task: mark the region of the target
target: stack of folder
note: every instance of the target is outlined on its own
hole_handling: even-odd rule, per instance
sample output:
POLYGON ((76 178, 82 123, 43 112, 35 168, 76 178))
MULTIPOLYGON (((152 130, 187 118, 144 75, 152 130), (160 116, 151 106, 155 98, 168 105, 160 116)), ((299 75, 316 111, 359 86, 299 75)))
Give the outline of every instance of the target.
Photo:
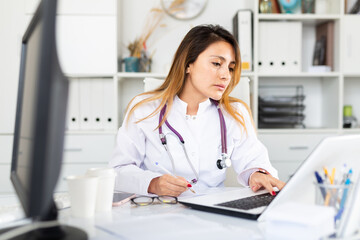
POLYGON ((303 122, 305 118, 304 111, 305 107, 304 102, 305 96, 303 92, 303 86, 299 85, 295 86, 260 86, 259 103, 259 128, 304 128, 305 126, 303 122))

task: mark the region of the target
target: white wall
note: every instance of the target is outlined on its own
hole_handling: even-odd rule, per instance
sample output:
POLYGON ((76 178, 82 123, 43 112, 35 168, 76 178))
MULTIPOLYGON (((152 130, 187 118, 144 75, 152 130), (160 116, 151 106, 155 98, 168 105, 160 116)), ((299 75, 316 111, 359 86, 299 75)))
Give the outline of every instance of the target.
MULTIPOLYGON (((232 32, 232 18, 239 9, 252 9, 254 0, 209 0, 205 9, 200 16, 192 20, 184 21, 178 20, 166 15, 162 22, 166 24, 166 27, 157 29, 149 39, 148 48, 150 52, 155 51, 153 58, 152 72, 166 73, 171 64, 172 58, 178 46, 187 32, 193 27, 200 24, 220 24, 228 30, 232 32)), ((128 52, 125 47, 137 37, 141 35, 141 30, 144 26, 151 8, 156 7, 160 8, 161 4, 160 0, 122 0, 118 11, 119 18, 118 29, 121 28, 122 34, 119 47, 122 52, 122 57, 128 57, 128 52)))
MULTIPOLYGON (((14 129, 19 66, 20 60, 21 39, 34 8, 38 0, 0 0, 0 108, 0 134, 12 134, 14 129)), ((150 52, 154 52, 152 68, 153 72, 166 73, 171 63, 174 54, 181 40, 191 27, 200 24, 220 24, 232 32, 232 25, 231 20, 237 10, 241 8, 250 8, 253 4, 253 0, 209 0, 205 9, 199 17, 189 21, 182 21, 176 20, 166 15, 162 21, 167 25, 163 28, 158 28, 150 38, 148 44, 148 48, 150 52)), ((145 23, 147 14, 152 7, 161 7, 160 0, 118 0, 119 7, 118 32, 127 34, 122 34, 119 40, 120 48, 119 52, 123 52, 122 57, 128 56, 126 49, 127 44, 141 34, 141 30, 145 23)), ((108 14, 109 10, 104 9, 104 14, 108 14)), ((94 0, 90 2, 97 2, 94 0)))

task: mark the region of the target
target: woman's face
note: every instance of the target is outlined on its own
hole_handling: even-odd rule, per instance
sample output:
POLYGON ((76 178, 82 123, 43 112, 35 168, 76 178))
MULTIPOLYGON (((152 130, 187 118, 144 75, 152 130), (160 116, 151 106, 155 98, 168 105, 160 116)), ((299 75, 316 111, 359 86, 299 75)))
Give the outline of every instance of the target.
POLYGON ((235 67, 235 54, 232 45, 224 41, 219 41, 210 45, 199 55, 194 63, 190 64, 186 70, 187 77, 184 90, 191 94, 192 97, 200 101, 203 101, 209 98, 216 100, 220 100, 224 92, 230 83, 235 67))

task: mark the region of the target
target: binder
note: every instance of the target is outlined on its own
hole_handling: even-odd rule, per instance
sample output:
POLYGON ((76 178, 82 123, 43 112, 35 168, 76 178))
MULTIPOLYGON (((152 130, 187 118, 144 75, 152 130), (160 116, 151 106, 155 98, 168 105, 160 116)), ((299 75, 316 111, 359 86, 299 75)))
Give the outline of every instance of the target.
POLYGON ((102 93, 103 101, 103 128, 106 130, 116 130, 115 113, 116 112, 115 105, 115 100, 116 102, 114 87, 113 83, 113 79, 103 79, 103 95, 102 93))
POLYGON ((301 64, 302 60, 301 56, 302 48, 302 22, 288 22, 268 21, 268 22, 259 22, 259 60, 258 64, 260 73, 277 73, 275 74, 301 72, 301 64))
POLYGON ((334 59, 334 22, 332 21, 328 21, 330 22, 323 23, 316 26, 316 41, 322 40, 320 39, 325 36, 325 61, 324 61, 326 66, 330 66, 332 71, 334 68, 334 63, 333 65, 334 59))
POLYGON ((90 105, 91 106, 90 125, 91 129, 96 130, 101 130, 104 128, 103 124, 104 120, 103 109, 104 104, 103 103, 104 98, 103 97, 104 92, 103 89, 103 79, 92 79, 90 80, 91 84, 90 105))
POLYGON ((233 19, 233 29, 234 35, 239 44, 241 57, 242 71, 246 72, 253 71, 253 31, 252 12, 249 10, 241 10, 236 13, 233 19))
POLYGON ((349 15, 344 18, 343 25, 343 29, 341 33, 343 37, 344 48, 342 52, 341 51, 343 72, 346 74, 360 74, 359 61, 360 63, 360 32, 356 29, 360 29, 360 20, 359 16, 349 15))
POLYGON ((278 0, 271 0, 272 9, 272 13, 279 14, 277 13, 281 13, 281 9, 279 5, 278 0))
POLYGON ((69 84, 68 108, 67 112, 66 129, 69 130, 79 130, 80 126, 80 116, 79 95, 79 79, 70 79, 69 84))
POLYGON ((80 117, 80 129, 83 130, 88 130, 92 129, 91 118, 91 80, 89 79, 80 79, 79 82, 79 97, 80 117))

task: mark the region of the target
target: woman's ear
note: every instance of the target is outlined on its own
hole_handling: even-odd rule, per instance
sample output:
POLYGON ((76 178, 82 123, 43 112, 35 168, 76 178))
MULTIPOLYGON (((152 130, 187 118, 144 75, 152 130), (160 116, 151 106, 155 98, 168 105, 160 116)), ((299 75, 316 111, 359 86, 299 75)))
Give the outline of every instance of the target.
POLYGON ((190 69, 188 65, 186 68, 186 73, 190 73, 190 69))

